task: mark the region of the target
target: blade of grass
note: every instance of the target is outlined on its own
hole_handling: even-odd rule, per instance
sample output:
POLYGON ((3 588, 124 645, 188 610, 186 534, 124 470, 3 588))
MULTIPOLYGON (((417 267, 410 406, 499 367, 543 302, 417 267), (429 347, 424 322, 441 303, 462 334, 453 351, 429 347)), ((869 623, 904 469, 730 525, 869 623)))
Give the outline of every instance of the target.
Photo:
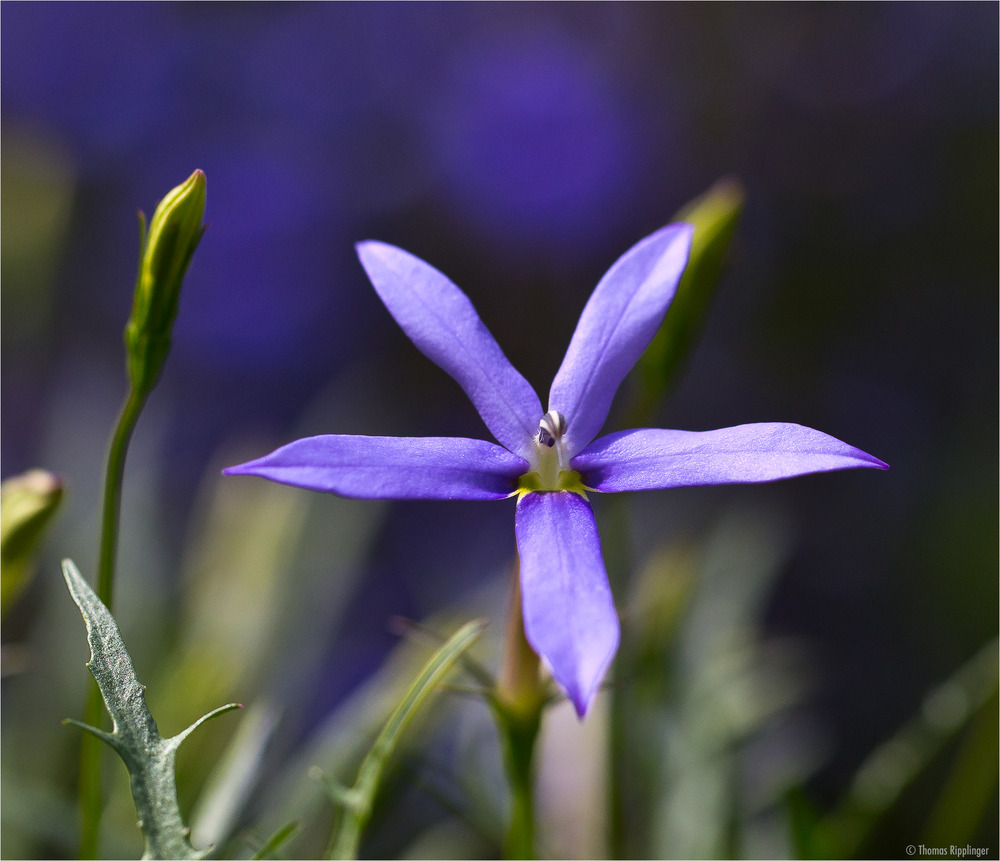
POLYGON ((271 836, 257 852, 251 857, 251 861, 263 861, 273 856, 276 851, 280 847, 298 832, 301 828, 301 822, 294 821, 281 828, 271 836))
POLYGON ((335 805, 342 808, 339 822, 332 835, 325 857, 329 859, 356 859, 361 835, 371 815, 372 807, 387 762, 406 727, 464 653, 481 635, 487 625, 484 620, 473 620, 460 628, 430 659, 392 712, 360 766, 355 784, 351 789, 329 779, 323 779, 335 805))

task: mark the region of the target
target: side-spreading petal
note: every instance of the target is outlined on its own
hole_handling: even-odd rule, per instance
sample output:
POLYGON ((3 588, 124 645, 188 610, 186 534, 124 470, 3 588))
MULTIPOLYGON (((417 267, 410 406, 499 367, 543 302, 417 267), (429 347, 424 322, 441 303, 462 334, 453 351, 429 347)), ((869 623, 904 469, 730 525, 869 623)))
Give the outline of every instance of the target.
POLYGON ((418 349, 455 379, 467 394, 495 438, 512 452, 527 457, 543 411, 539 398, 527 380, 512 366, 464 293, 442 273, 418 258, 396 247, 380 242, 368 241, 357 244, 359 258, 378 294, 394 318, 418 349))
POLYGON ((580 717, 585 714, 618 647, 619 625, 602 556, 600 541, 592 510, 588 502, 574 492, 527 493, 518 503, 515 518, 525 634, 532 647, 548 664, 555 679, 565 690, 580 717))
POLYGON ((567 431, 564 438, 570 456, 579 451, 593 439, 603 425, 618 387, 656 333, 671 301, 688 259, 693 228, 686 224, 671 224, 642 240, 622 256, 602 278, 585 306, 563 362, 554 379, 550 392, 549 409, 561 412, 567 419, 567 431))
POLYGON ((595 441, 571 461, 587 487, 606 492, 644 490, 684 486, 766 482, 805 474, 851 468, 889 468, 881 460, 820 431, 790 423, 755 423, 702 432, 654 429, 629 430, 611 434, 595 441))
POLYGON ((280 483, 353 497, 375 499, 462 499, 485 500, 506 498, 516 489, 517 479, 528 467, 527 463, 503 448, 487 441, 461 438, 418 438, 345 435, 321 435, 301 439, 288 444, 261 458, 225 469, 224 474, 260 476, 280 483))

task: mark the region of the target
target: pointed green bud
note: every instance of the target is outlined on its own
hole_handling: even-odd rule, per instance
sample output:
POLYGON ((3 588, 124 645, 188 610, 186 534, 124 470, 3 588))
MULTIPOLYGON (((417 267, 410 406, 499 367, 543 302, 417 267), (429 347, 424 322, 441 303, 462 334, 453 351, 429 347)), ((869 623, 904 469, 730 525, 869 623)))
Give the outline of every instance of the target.
POLYGON ((182 281, 195 250, 205 229, 203 222, 206 194, 206 179, 202 170, 196 170, 186 181, 169 192, 158 205, 146 231, 144 218, 140 212, 141 236, 140 259, 132 313, 125 331, 128 371, 133 386, 139 394, 147 394, 156 383, 170 347, 172 326, 176 316, 182 281))
POLYGON ((44 531, 58 508, 63 495, 63 483, 54 475, 42 470, 32 470, 5 480, 0 485, 0 615, 6 617, 7 612, 30 578, 37 548, 44 531))

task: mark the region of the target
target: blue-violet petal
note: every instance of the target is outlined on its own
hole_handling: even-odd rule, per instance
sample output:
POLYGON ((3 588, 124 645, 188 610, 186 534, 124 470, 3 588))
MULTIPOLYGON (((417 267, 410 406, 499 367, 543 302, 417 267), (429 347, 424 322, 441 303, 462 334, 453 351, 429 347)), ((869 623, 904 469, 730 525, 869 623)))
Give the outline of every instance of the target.
POLYGON ((443 274, 422 260, 396 247, 376 241, 365 241, 356 246, 359 258, 383 303, 418 349, 455 379, 467 394, 495 438, 510 451, 525 457, 530 455, 532 439, 544 410, 536 393, 524 377, 512 366, 464 293, 443 274))
POLYGON ((520 565, 523 616, 526 638, 534 650, 547 662, 555 679, 565 690, 580 717, 585 714, 617 649, 619 641, 619 624, 602 556, 600 541, 592 509, 583 497, 571 491, 529 493, 520 500, 516 509, 515 526, 520 565))
POLYGON ((585 306, 562 364, 555 377, 550 392, 549 409, 561 412, 569 422, 564 444, 572 457, 594 438, 606 420, 613 398, 622 381, 656 333, 670 303, 687 262, 693 230, 688 224, 672 224, 644 239, 630 249, 604 275, 585 306))
POLYGON ((525 462, 505 449, 488 441, 462 438, 420 438, 343 435, 321 435, 301 439, 281 447, 264 457, 225 469, 223 473, 260 476, 280 483, 357 498, 380 499, 455 499, 488 500, 506 498, 516 489, 517 479, 528 467, 525 462))
POLYGON ((796 424, 782 423, 757 423, 701 432, 655 429, 629 430, 611 434, 598 439, 573 459, 570 464, 580 473, 585 486, 604 492, 633 491, 685 486, 767 482, 812 473, 851 468, 889 468, 881 460, 822 432, 796 424))

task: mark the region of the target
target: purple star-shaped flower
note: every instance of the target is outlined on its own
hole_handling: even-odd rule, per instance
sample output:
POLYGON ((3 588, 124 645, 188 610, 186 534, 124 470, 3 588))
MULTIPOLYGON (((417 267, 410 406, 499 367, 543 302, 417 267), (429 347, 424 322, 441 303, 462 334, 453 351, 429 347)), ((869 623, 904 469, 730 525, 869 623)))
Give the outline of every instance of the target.
POLYGON ((855 467, 888 468, 881 460, 818 431, 794 424, 758 423, 702 432, 656 429, 626 430, 595 439, 607 416, 615 391, 659 328, 689 257, 692 227, 674 223, 639 242, 611 267, 590 297, 551 388, 547 413, 530 384, 509 362, 464 293, 439 271, 399 248, 372 240, 357 245, 359 257, 383 303, 416 346, 460 383, 498 443, 466 438, 412 438, 324 435, 297 440, 261 458, 224 470, 228 474, 258 475, 281 483, 358 498, 491 500, 517 496, 515 520, 525 635, 544 661, 583 717, 619 645, 619 625, 604 565, 598 531, 586 491, 616 492, 696 485, 764 482, 803 474, 855 467))

